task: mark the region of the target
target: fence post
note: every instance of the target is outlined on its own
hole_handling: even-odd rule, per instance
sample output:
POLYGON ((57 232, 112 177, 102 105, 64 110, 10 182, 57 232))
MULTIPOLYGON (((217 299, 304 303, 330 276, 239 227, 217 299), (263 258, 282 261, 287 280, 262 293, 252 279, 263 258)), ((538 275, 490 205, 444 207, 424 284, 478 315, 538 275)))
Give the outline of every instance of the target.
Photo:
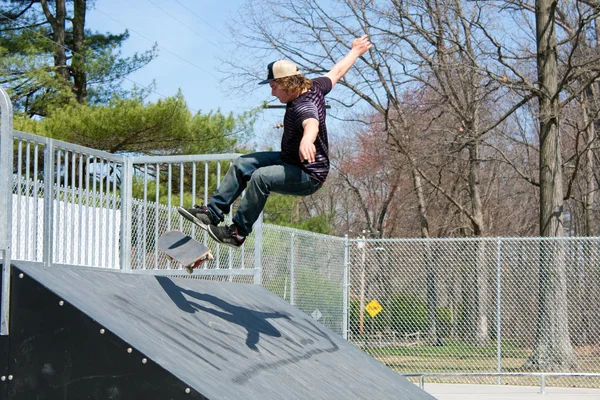
POLYGON ((131 272, 131 250, 132 228, 132 203, 133 167, 133 162, 131 158, 125 156, 123 163, 123 178, 121 184, 121 230, 120 261, 120 271, 131 272))
POLYGON ((292 232, 290 242, 290 304, 295 306, 295 253, 294 249, 295 245, 295 232, 292 232))
MULTIPOLYGON (((502 334, 501 330, 502 326, 501 320, 502 321, 501 315, 502 311, 502 296, 501 298, 502 283, 501 278, 502 280, 501 250, 502 240, 498 238, 497 249, 497 329, 497 372, 500 373, 502 372, 502 355, 501 346, 502 334)), ((501 377, 499 374, 497 377, 497 384, 501 386, 501 377)))
POLYGON ((259 217, 255 224, 254 228, 255 232, 254 253, 254 284, 262 284, 262 258, 263 236, 263 215, 262 211, 259 217))
POLYGON ((349 277, 349 238, 346 233, 344 241, 344 264, 343 287, 343 325, 342 330, 344 339, 348 341, 349 325, 349 292, 350 288, 349 277))
POLYGON ((0 203, 0 250, 2 254, 2 301, 0 315, 0 335, 8 335, 9 329, 10 274, 11 254, 12 222, 12 192, 13 170, 13 130, 12 126, 13 118, 13 107, 7 92, 0 86, 0 203))

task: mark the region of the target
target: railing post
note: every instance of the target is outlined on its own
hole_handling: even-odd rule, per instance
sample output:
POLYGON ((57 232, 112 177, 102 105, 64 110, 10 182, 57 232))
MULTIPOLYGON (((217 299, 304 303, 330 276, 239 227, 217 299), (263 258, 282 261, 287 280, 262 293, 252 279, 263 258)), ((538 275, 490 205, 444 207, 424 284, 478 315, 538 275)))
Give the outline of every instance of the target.
POLYGON ((343 325, 342 330, 344 339, 348 341, 349 331, 349 291, 350 287, 349 278, 349 238, 346 233, 344 241, 344 264, 343 287, 343 325))
POLYGON ((54 214, 55 197, 54 190, 55 192, 54 177, 55 172, 54 145, 54 140, 49 139, 44 150, 44 198, 43 196, 44 207, 43 250, 43 263, 44 267, 51 267, 53 263, 54 232, 52 226, 54 219, 53 212, 54 214))
POLYGON ((120 246, 120 271, 131 272, 131 254, 132 222, 132 196, 133 174, 133 162, 131 158, 125 156, 123 163, 123 178, 121 182, 121 232, 120 237, 121 241, 120 246))
POLYGON ((542 373, 540 376, 540 390, 539 394, 546 394, 546 378, 545 374, 542 373))
POLYGON ((295 232, 292 231, 290 241, 290 304, 295 306, 295 250, 294 252, 295 244, 295 232))
POLYGON ((262 260, 263 238, 263 213, 261 213, 259 217, 254 226, 254 233, 255 237, 254 246, 254 283, 259 285, 262 284, 262 260))
POLYGON ((10 276, 11 254, 12 212, 12 192, 13 170, 13 129, 12 125, 13 117, 13 110, 11 101, 6 91, 0 87, 0 203, 0 250, 2 254, 2 301, 0 315, 0 335, 8 335, 9 331, 10 276))

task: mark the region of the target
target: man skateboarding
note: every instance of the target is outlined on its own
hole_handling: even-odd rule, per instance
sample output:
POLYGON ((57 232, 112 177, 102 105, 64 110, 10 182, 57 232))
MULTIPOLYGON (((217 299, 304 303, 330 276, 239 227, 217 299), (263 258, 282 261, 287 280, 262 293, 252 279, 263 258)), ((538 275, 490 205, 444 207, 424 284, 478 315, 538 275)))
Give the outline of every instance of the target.
POLYGON ((328 139, 327 135, 325 97, 335 85, 348 71, 359 57, 372 47, 369 38, 365 35, 355 39, 349 52, 324 76, 310 80, 300 73, 296 64, 287 60, 281 60, 270 63, 267 68, 267 78, 258 84, 270 84, 272 94, 282 103, 286 104, 281 145, 281 152, 258 152, 242 156, 233 161, 222 182, 206 206, 195 206, 190 209, 178 208, 179 213, 206 230, 213 239, 220 243, 234 247, 240 247, 252 230, 253 225, 260 215, 271 192, 299 196, 307 196, 321 188, 329 172, 328 139), (232 225, 220 226, 234 201, 245 191, 246 191, 232 220, 232 225))

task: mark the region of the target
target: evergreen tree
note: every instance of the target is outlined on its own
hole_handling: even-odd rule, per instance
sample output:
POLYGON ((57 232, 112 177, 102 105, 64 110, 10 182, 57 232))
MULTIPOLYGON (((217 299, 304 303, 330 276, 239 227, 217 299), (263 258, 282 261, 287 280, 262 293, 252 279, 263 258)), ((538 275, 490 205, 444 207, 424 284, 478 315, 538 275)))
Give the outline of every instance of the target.
POLYGON ((122 89, 122 82, 126 76, 148 64, 156 55, 156 46, 148 51, 128 57, 123 57, 119 48, 129 36, 127 31, 120 34, 105 34, 85 29, 86 13, 91 6, 87 0, 1 0, 0 5, 0 83, 9 90, 15 109, 31 117, 47 115, 50 109, 76 102, 82 104, 87 102, 91 104, 106 103, 116 94, 126 97, 128 93, 122 89))

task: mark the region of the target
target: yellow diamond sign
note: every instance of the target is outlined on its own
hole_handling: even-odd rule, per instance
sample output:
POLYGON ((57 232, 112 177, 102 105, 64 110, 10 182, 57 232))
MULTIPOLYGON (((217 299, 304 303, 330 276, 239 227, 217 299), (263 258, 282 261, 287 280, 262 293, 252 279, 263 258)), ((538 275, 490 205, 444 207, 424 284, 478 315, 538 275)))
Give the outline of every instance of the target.
POLYGON ((382 306, 377 302, 378 301, 374 299, 369 303, 367 304, 365 308, 368 313, 373 317, 375 317, 378 313, 382 311, 382 306))

